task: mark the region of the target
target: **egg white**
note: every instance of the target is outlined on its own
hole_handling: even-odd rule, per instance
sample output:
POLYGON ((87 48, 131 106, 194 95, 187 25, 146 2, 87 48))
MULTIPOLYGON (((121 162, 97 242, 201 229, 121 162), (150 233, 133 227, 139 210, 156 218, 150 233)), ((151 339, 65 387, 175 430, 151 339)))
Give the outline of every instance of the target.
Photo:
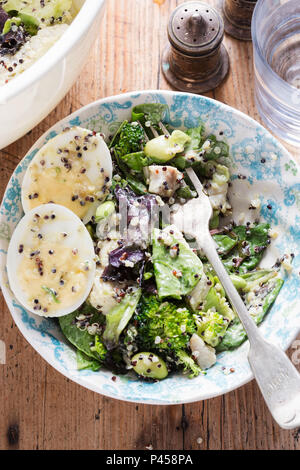
MULTIPOLYGON (((7 270, 10 287, 18 301, 28 310, 33 313, 41 316, 50 317, 58 317, 66 315, 74 311, 82 305, 87 298, 91 290, 93 283, 96 269, 94 247, 93 242, 88 231, 80 219, 71 211, 63 206, 52 204, 44 204, 28 212, 21 220, 14 231, 9 246, 7 256, 7 270), (21 246, 31 249, 37 247, 37 243, 43 243, 45 239, 52 241, 59 240, 59 245, 67 247, 73 250, 78 250, 78 256, 76 259, 76 264, 78 258, 78 266, 86 262, 89 268, 85 280, 83 292, 73 303, 55 311, 45 314, 42 310, 38 311, 34 310, 32 302, 32 291, 30 301, 29 297, 29 293, 23 290, 18 279, 17 273, 24 254, 19 252, 21 246), (40 242, 37 239, 37 231, 32 232, 32 222, 35 218, 37 213, 40 217, 41 223, 38 233, 42 234, 43 238, 40 242), (55 219, 50 222, 43 222, 43 218, 51 213, 55 215, 55 219)), ((35 297, 39 298, 39 292, 37 292, 35 297)), ((43 267, 47 270, 47 265, 43 267)))
MULTIPOLYGON (((81 144, 78 152, 81 156, 78 160, 86 170, 84 174, 95 188, 98 195, 95 199, 94 203, 89 203, 88 211, 82 218, 85 225, 89 222, 105 195, 103 188, 107 190, 110 184, 112 176, 112 161, 110 152, 103 138, 100 134, 96 134, 89 130, 76 126, 71 128, 67 128, 61 133, 48 141, 35 155, 28 168, 23 179, 21 196, 24 212, 27 213, 32 207, 32 203, 29 198, 30 188, 33 182, 32 169, 38 167, 40 172, 38 179, 38 184, 43 188, 43 170, 51 168, 63 168, 64 164, 62 160, 64 157, 68 159, 71 154, 76 157, 76 152, 74 152, 77 143, 81 144), (91 142, 87 142, 88 149, 84 150, 85 147, 84 142, 84 138, 89 138, 91 142), (105 181, 99 185, 99 180, 102 176, 105 181), (40 165, 42 160, 43 166, 40 165)), ((36 205, 52 202, 64 205, 61 201, 57 200, 57 195, 67 191, 66 185, 62 181, 59 187, 51 188, 47 192, 47 200, 38 200, 36 205)), ((71 178, 73 168, 64 175, 64 179, 71 178)), ((71 201, 73 193, 65 194, 68 201, 71 201)), ((75 206, 78 202, 74 203, 74 212, 76 213, 75 206)), ((71 206, 69 209, 73 210, 71 206)))

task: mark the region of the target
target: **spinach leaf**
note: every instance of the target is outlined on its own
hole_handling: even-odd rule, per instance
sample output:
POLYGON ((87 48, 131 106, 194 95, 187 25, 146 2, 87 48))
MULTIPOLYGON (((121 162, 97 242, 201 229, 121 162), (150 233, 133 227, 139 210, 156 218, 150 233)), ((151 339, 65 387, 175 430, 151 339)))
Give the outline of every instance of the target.
POLYGON ((203 124, 200 124, 198 127, 192 128, 186 130, 186 134, 187 134, 191 137, 191 141, 185 151, 190 150, 199 150, 201 147, 201 142, 202 142, 205 129, 203 124))
POLYGON ((147 189, 145 185, 140 181, 136 178, 132 177, 134 176, 127 175, 126 178, 126 180, 130 188, 138 195, 143 195, 147 194, 147 189))
POLYGON ((132 111, 132 121, 140 121, 143 125, 145 122, 149 122, 153 125, 157 125, 160 121, 162 121, 165 113, 168 108, 168 106, 164 104, 158 103, 148 103, 135 106, 132 111))
POLYGON ((137 172, 142 172, 144 167, 149 166, 149 165, 154 162, 142 151, 141 152, 131 153, 132 154, 127 154, 121 157, 121 160, 126 163, 127 166, 133 170, 137 172))
POLYGON ((189 294, 198 282, 203 273, 203 267, 202 263, 198 257, 189 246, 175 226, 167 226, 164 230, 154 229, 152 241, 153 248, 152 259, 154 267, 154 271, 159 297, 162 298, 169 296, 180 300, 182 296, 189 294))
POLYGON ((255 268, 261 260, 265 250, 267 248, 269 237, 268 232, 271 225, 264 223, 263 224, 259 224, 251 228, 244 226, 238 226, 234 228, 234 233, 236 236, 238 241, 235 245, 233 250, 223 257, 223 262, 226 268, 230 272, 238 272, 241 274, 245 273, 255 268))
POLYGON ((77 365, 77 369, 80 370, 91 370, 96 372, 97 371, 101 368, 101 366, 100 362, 95 359, 93 359, 89 357, 79 350, 77 350, 76 355, 77 365))
POLYGON ((226 255, 236 246, 238 242, 238 238, 234 238, 227 235, 217 234, 213 236, 213 238, 218 246, 217 250, 219 255, 226 255))
POLYGON ((89 324, 99 323, 99 325, 103 325, 105 321, 105 317, 101 314, 95 309, 86 303, 83 308, 81 308, 70 314, 59 318, 59 323, 62 331, 64 335, 68 340, 74 346, 89 357, 94 359, 99 360, 98 354, 94 351, 91 350, 91 345, 94 345, 95 341, 95 336, 89 334, 87 330, 78 328, 76 323, 77 323, 76 317, 80 315, 90 316, 89 320, 89 324))

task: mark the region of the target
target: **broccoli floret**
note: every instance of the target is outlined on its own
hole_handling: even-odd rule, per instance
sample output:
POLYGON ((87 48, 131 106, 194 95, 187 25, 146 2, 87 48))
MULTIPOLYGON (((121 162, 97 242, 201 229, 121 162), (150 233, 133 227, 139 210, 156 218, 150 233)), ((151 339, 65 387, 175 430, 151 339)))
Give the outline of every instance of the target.
POLYGON ((171 350, 176 353, 176 351, 186 348, 190 337, 196 330, 195 322, 192 314, 185 306, 177 305, 173 303, 165 302, 161 303, 155 295, 143 296, 137 310, 138 314, 136 315, 137 327, 143 346, 148 349, 171 350))
POLYGON ((213 347, 216 347, 222 339, 226 332, 229 322, 228 320, 218 313, 212 310, 208 310, 207 312, 200 313, 196 322, 198 327, 197 333, 205 342, 213 347))
POLYGON ((122 127, 117 145, 115 146, 115 150, 119 157, 138 152, 142 149, 145 143, 145 138, 143 129, 139 125, 131 123, 125 123, 122 127))
POLYGON ((153 351, 163 357, 168 364, 169 370, 177 370, 182 369, 190 373, 189 377, 196 377, 201 371, 200 367, 196 364, 190 354, 189 345, 189 341, 191 337, 196 330, 196 325, 194 316, 182 302, 161 302, 156 295, 143 296, 137 308, 137 313, 133 320, 139 333, 136 339, 140 350, 148 350, 153 351))
POLYGON ((198 376, 201 373, 206 374, 202 370, 193 359, 193 358, 188 355, 186 351, 182 350, 178 350, 180 351, 177 351, 177 364, 183 366, 185 372, 189 373, 189 378, 193 378, 198 376))

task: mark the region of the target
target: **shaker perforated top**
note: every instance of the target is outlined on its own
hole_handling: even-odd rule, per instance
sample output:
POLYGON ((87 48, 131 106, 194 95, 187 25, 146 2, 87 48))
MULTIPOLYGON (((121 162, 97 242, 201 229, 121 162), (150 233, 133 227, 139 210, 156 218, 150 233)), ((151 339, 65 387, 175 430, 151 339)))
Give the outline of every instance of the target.
POLYGON ((224 34, 224 27, 221 19, 215 9, 204 3, 196 1, 182 4, 174 11, 169 21, 168 32, 169 40, 173 47, 189 55, 201 55, 212 51, 219 46, 224 34))

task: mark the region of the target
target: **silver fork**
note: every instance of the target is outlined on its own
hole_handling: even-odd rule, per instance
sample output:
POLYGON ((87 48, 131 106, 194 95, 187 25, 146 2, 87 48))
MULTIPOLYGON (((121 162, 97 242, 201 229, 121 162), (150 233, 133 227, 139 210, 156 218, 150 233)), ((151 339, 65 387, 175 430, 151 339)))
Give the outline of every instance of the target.
POLYGON ((202 250, 213 267, 245 329, 250 343, 250 348, 248 358, 251 368, 269 409, 273 417, 283 429, 293 429, 300 426, 300 375, 287 356, 280 348, 264 340, 232 282, 217 253, 215 244, 209 232, 209 222, 212 215, 212 208, 209 198, 205 195, 202 185, 193 169, 189 168, 186 171, 196 190, 199 197, 185 204, 178 212, 173 215, 173 222, 178 228, 196 239, 198 246, 202 250), (187 224, 188 219, 193 222, 187 224))

